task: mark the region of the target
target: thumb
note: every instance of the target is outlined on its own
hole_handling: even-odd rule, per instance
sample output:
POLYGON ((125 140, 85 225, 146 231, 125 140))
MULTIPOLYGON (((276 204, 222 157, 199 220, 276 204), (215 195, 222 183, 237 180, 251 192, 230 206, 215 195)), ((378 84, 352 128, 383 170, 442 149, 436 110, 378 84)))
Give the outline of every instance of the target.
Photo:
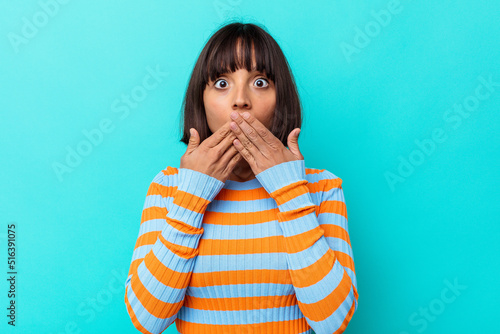
POLYGON ((190 128, 190 137, 187 151, 190 152, 191 152, 197 148, 199 144, 199 136, 195 128, 190 128))
POLYGON ((288 146, 291 152, 295 155, 299 157, 301 156, 299 149, 298 142, 298 137, 300 132, 300 128, 298 129, 293 129, 295 130, 291 132, 288 137, 288 146))

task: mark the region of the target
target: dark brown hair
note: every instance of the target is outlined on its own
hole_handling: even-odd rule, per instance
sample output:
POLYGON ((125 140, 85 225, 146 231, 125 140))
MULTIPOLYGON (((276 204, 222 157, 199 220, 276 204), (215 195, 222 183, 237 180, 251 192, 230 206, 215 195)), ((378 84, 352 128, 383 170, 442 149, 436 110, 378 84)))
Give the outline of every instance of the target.
POLYGON ((291 69, 279 45, 264 28, 254 24, 248 23, 233 22, 222 27, 211 36, 200 54, 192 72, 182 106, 181 131, 183 135, 180 141, 187 145, 190 137, 189 128, 195 128, 200 136, 200 143, 213 134, 208 125, 203 99, 203 93, 208 83, 224 73, 231 73, 244 67, 249 73, 253 70, 262 71, 268 78, 274 82, 276 91, 276 106, 270 131, 287 147, 287 137, 293 129, 301 127, 302 121, 301 104, 291 69), (237 59, 236 46, 241 42, 241 55, 244 59, 237 59), (252 47, 254 47, 256 68, 252 69, 252 47))

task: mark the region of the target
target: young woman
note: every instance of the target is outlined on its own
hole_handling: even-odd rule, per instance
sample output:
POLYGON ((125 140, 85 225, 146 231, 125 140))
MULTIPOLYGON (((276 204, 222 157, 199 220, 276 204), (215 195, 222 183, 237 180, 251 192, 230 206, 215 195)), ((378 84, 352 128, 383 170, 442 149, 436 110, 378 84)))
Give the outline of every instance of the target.
POLYGON ((293 77, 280 47, 265 29, 253 24, 230 23, 211 36, 196 62, 184 100, 183 135, 181 141, 187 144, 187 150, 181 159, 179 168, 169 166, 158 173, 149 186, 128 277, 125 283, 125 301, 128 313, 135 327, 143 333, 161 333, 175 321, 179 333, 314 333, 343 333, 358 306, 357 284, 341 179, 325 169, 307 168, 298 146, 298 134, 301 124, 301 107, 293 77))

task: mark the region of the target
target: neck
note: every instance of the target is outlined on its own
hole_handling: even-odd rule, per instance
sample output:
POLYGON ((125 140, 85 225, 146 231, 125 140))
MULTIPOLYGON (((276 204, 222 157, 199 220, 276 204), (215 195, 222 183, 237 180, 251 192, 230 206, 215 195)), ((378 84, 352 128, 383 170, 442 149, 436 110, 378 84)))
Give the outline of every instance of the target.
POLYGON ((250 180, 255 178, 255 176, 252 170, 247 161, 243 159, 238 162, 234 168, 232 172, 228 178, 230 180, 241 182, 249 181, 250 180))

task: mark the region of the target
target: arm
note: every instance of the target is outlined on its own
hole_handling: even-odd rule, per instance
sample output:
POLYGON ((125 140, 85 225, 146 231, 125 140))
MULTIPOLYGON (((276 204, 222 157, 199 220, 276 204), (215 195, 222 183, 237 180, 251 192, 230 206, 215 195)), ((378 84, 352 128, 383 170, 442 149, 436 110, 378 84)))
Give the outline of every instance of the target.
POLYGON ((219 180, 202 173, 188 169, 180 168, 178 172, 178 186, 161 184, 172 177, 172 173, 165 177, 161 171, 153 180, 148 190, 143 210, 139 232, 133 254, 128 277, 125 283, 125 302, 128 313, 135 327, 142 333, 160 333, 173 323, 183 303, 186 290, 189 284, 198 251, 197 247, 204 230, 201 226, 204 213, 208 204, 213 200, 224 184, 219 180), (173 199, 170 212, 166 209, 167 196, 171 191, 173 199))
POLYGON ((358 302, 357 284, 347 223, 347 216, 343 192, 341 186, 342 180, 326 170, 322 173, 315 196, 323 192, 319 208, 314 204, 306 181, 304 159, 279 164, 267 169, 255 176, 278 205, 278 221, 283 234, 292 283, 295 289, 299 307, 313 330, 318 334, 329 333, 343 333, 357 308, 358 302))

